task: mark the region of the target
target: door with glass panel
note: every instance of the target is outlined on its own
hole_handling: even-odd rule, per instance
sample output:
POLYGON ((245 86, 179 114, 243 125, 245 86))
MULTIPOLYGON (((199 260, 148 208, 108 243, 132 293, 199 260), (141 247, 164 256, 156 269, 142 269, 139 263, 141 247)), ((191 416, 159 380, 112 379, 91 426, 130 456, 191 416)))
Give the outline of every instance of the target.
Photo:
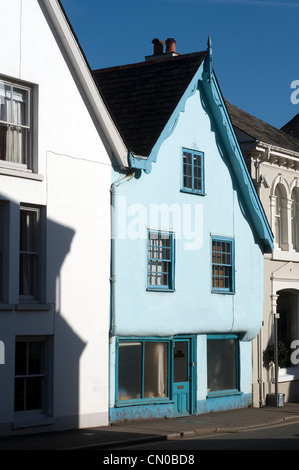
POLYGON ((183 415, 191 413, 191 374, 190 353, 191 355, 190 346, 190 340, 186 339, 175 339, 173 346, 173 382, 172 386, 174 405, 174 414, 179 415, 183 414, 183 415))

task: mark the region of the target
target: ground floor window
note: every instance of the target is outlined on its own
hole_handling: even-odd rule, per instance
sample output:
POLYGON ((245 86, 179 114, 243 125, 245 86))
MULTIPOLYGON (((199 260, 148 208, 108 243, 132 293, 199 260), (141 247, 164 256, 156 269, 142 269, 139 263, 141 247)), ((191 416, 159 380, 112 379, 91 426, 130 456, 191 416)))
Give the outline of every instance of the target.
POLYGON ((208 336, 207 347, 208 386, 208 394, 217 394, 223 392, 227 393, 239 391, 239 342, 237 336, 233 335, 228 336, 208 336))
POLYGON ((17 412, 22 411, 43 410, 45 406, 46 368, 46 343, 43 339, 33 338, 28 339, 20 338, 16 340, 15 351, 15 383, 14 406, 14 410, 17 412))
MULTIPOLYGON (((279 319, 277 323, 278 355, 278 363, 279 367, 284 368, 297 366, 297 364, 292 362, 292 353, 294 350, 292 346, 293 341, 299 339, 299 312, 298 293, 286 290, 281 290, 277 300, 277 311, 279 314, 279 319)), ((273 346, 273 355, 274 353, 274 344, 273 346)))
POLYGON ((168 372, 169 342, 165 341, 152 341, 143 340, 139 341, 119 341, 118 346, 118 356, 117 397, 118 401, 149 399, 157 398, 159 399, 168 398, 168 372))

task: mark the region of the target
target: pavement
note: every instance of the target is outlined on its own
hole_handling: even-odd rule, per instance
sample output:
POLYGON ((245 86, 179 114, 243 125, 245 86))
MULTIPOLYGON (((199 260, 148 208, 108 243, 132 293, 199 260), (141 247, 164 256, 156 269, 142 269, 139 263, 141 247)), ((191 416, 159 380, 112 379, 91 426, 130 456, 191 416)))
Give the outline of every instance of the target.
POLYGON ((98 427, 56 432, 39 432, 22 435, 10 436, 0 438, 0 450, 105 450, 114 449, 118 447, 138 443, 147 443, 164 440, 198 437, 218 433, 231 433, 283 424, 298 423, 299 430, 299 403, 286 403, 282 406, 267 406, 259 408, 246 408, 217 412, 212 412, 195 416, 155 419, 148 419, 124 422, 98 427))

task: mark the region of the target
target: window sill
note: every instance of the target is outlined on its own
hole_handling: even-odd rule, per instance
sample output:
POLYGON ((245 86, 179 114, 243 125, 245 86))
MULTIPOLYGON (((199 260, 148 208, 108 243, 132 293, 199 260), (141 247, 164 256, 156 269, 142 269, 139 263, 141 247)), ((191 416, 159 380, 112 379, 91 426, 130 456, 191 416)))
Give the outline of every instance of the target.
POLYGON ((168 292, 172 293, 175 292, 175 289, 163 288, 156 288, 152 287, 148 287, 147 286, 146 291, 151 292, 161 292, 163 293, 168 292))
POLYGON ((51 310, 52 306, 51 304, 37 303, 18 303, 20 304, 16 304, 15 307, 16 311, 47 311, 51 310))
POLYGON ((53 417, 47 416, 40 412, 15 412, 14 419, 12 426, 14 430, 21 429, 49 425, 53 425, 55 421, 53 417))
POLYGON ((163 398, 159 398, 157 397, 152 399, 129 400, 119 401, 115 403, 115 407, 120 408, 118 407, 131 406, 149 405, 166 404, 172 404, 175 402, 167 397, 163 398))
POLYGON ((219 290, 214 290, 214 289, 210 292, 213 294, 220 294, 231 295, 235 295, 235 291, 231 291, 219 290))
POLYGON ((44 179, 43 175, 31 172, 30 170, 22 170, 17 168, 9 167, 5 167, 1 162, 0 165, 0 175, 4 175, 9 176, 21 178, 34 180, 39 181, 43 181, 44 179))
POLYGON ((275 248, 272 253, 271 259, 273 260, 286 261, 299 261, 299 252, 293 249, 286 251, 288 250, 282 250, 275 248))
POLYGON ((279 383, 284 382, 292 381, 294 380, 298 380, 299 378, 299 368, 297 367, 289 367, 287 368, 279 368, 278 381, 279 383))
POLYGON ((198 196, 206 196, 206 193, 204 192, 199 192, 186 189, 181 188, 180 192, 193 195, 198 196))
POLYGON ((243 393, 243 392, 236 390, 222 390, 224 391, 210 392, 208 393, 206 398, 208 399, 211 398, 217 398, 229 396, 233 396, 242 395, 243 393))

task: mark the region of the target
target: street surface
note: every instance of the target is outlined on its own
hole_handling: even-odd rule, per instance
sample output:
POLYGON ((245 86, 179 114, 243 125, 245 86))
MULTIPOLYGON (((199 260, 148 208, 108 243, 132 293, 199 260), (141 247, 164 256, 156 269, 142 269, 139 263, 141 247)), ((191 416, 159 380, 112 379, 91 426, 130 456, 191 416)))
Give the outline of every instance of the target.
POLYGON ((299 423, 294 424, 287 424, 259 429, 233 433, 219 434, 215 434, 208 436, 189 439, 178 439, 139 445, 126 446, 118 449, 151 451, 154 450, 161 451, 165 450, 178 452, 185 451, 216 450, 299 450, 299 423))

